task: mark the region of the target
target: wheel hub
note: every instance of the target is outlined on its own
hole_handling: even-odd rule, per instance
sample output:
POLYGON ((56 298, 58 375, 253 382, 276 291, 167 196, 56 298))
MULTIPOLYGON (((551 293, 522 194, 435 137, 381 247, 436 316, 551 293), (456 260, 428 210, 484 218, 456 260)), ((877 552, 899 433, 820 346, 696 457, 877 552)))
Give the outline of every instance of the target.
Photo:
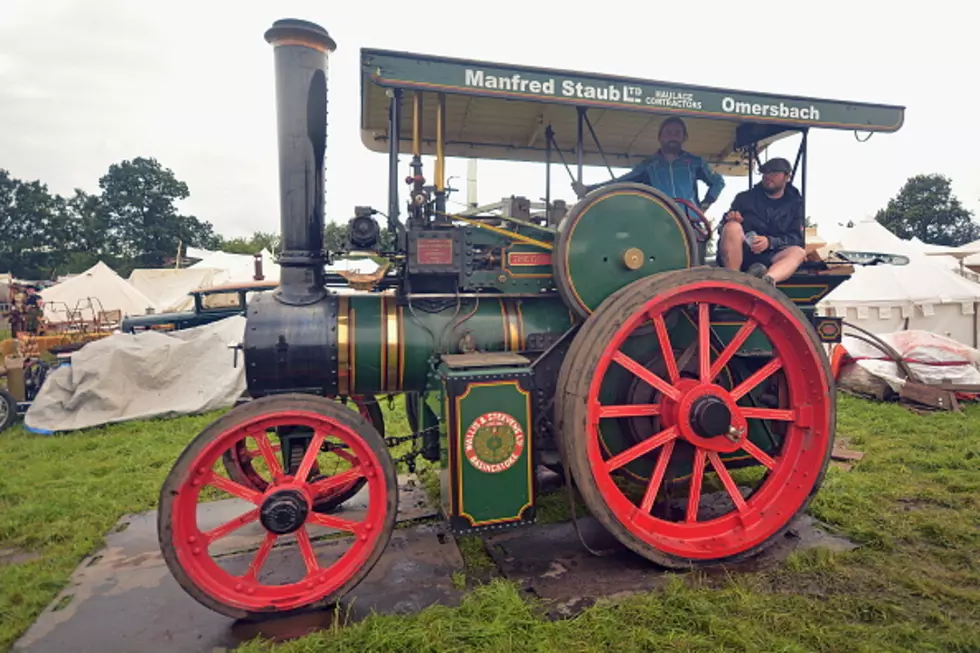
POLYGON ((734 400, 725 388, 711 384, 701 384, 697 380, 685 378, 679 380, 675 386, 681 394, 676 400, 664 397, 661 418, 663 427, 675 426, 678 430, 680 437, 695 446, 719 453, 729 453, 738 450, 748 430, 746 420, 740 413, 734 400))
POLYGON ((689 417, 690 426, 697 435, 706 438, 712 438, 728 434, 731 424, 731 412, 722 399, 712 395, 705 395, 695 399, 691 406, 689 417))
POLYGON ((260 511, 260 521, 267 530, 278 535, 283 535, 291 533, 299 529, 305 522, 309 509, 306 499, 299 491, 292 489, 285 489, 274 492, 263 501, 260 511))

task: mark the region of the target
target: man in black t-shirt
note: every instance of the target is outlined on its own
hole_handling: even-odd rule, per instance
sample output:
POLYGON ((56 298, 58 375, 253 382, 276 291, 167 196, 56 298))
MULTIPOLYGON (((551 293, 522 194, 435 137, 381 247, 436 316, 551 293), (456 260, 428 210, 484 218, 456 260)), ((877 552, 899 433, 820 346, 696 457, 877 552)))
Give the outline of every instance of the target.
POLYGON ((762 278, 772 284, 785 280, 793 274, 805 258, 805 221, 802 195, 790 182, 792 168, 785 158, 773 158, 761 166, 762 181, 749 190, 738 193, 720 227, 719 261, 725 268, 742 271, 762 278))

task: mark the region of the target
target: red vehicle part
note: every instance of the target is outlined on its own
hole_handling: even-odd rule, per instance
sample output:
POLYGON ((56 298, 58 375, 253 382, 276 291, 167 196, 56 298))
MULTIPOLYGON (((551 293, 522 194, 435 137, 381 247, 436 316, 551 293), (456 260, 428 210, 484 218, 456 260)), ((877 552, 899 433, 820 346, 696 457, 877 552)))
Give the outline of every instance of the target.
POLYGON ((170 472, 161 492, 158 531, 164 559, 180 585, 201 604, 233 618, 245 619, 273 613, 279 615, 298 610, 328 605, 357 585, 374 566, 388 542, 395 523, 397 503, 396 470, 378 431, 356 412, 329 399, 305 395, 279 395, 259 399, 235 408, 203 431, 188 446, 170 472), (273 479, 263 492, 220 475, 221 457, 247 435, 255 438, 273 479), (246 525, 261 526, 265 536, 247 568, 236 574, 219 564, 209 547, 246 525), (285 472, 269 442, 267 431, 284 427, 304 427, 315 432, 295 475, 285 472), (363 479, 370 497, 360 520, 324 515, 313 509, 319 500, 333 495, 339 488, 363 479), (272 549, 296 543, 306 572, 300 578, 285 584, 266 584, 260 574, 272 549), (208 500, 216 489, 253 506, 237 518, 207 530, 199 520, 198 507, 202 499, 208 500), (311 477, 310 472, 319 459, 326 438, 339 439, 356 457, 357 463, 336 476, 311 477), (322 560, 311 542, 310 527, 324 527, 346 535, 348 550, 336 559, 322 560))
POLYGON ((613 295, 591 316, 571 346, 559 379, 560 391, 556 408, 565 456, 588 509, 622 542, 646 558, 670 568, 735 560, 757 554, 777 539, 816 493, 829 462, 835 425, 836 401, 828 361, 809 322, 793 304, 775 288, 743 274, 716 268, 696 268, 642 278, 613 295), (758 329, 773 346, 771 359, 735 386, 727 388, 718 380, 746 339, 758 329), (601 405, 600 390, 614 367, 622 367, 651 388, 655 399, 643 404, 601 405), (669 316, 686 310, 697 330, 695 374, 682 377, 670 341, 669 316), (667 498, 668 464, 682 451, 693 461, 683 515, 672 520, 669 509, 653 510, 658 498, 667 498), (636 419, 657 416, 659 429, 617 451, 609 451, 600 434, 604 419, 636 419), (662 377, 621 350, 628 337, 653 326, 666 372, 662 377), (720 456, 738 452, 755 459, 765 473, 760 486, 747 498, 740 492, 720 456), (745 323, 716 357, 712 358, 710 317, 713 309, 722 307, 740 315, 745 323), (748 422, 764 419, 782 433, 781 450, 770 455, 746 438, 748 422), (720 516, 699 519, 702 491, 709 476, 727 495, 732 509, 720 516), (780 371, 779 408, 746 407, 745 395, 780 371), (648 456, 653 470, 641 493, 629 496, 620 485, 626 465, 648 456))

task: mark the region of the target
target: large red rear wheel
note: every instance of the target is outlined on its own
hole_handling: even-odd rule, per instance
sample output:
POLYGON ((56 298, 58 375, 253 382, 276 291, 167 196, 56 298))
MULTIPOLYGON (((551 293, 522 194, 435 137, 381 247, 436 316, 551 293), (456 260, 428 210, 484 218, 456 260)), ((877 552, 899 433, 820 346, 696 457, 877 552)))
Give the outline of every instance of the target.
POLYGON ((379 432, 356 412, 329 399, 307 395, 285 395, 262 398, 233 409, 199 434, 182 453, 169 474, 161 492, 157 530, 163 555, 177 582, 200 603, 220 613, 240 619, 286 613, 330 604, 354 588, 376 563, 385 548, 395 524, 397 504, 396 470, 379 432), (254 438, 273 479, 262 492, 225 477, 221 457, 246 436, 254 438), (309 428, 314 436, 294 474, 284 469, 269 441, 269 432, 284 428, 309 428), (363 481, 368 493, 366 507, 349 516, 329 516, 313 510, 319 500, 356 481, 363 481), (217 524, 207 524, 207 500, 227 497, 241 499, 242 515, 217 524), (357 463, 335 476, 312 476, 308 473, 316 464, 322 469, 336 450, 354 454, 357 463), (321 537, 330 545, 318 549, 314 542, 321 537), (295 573, 287 579, 286 566, 295 573), (247 540, 246 555, 240 552, 247 540), (251 539, 241 536, 243 529, 251 539))
POLYGON ((759 279, 718 268, 695 268, 660 274, 634 282, 606 300, 577 334, 560 373, 556 406, 565 454, 583 498, 593 515, 625 545, 649 559, 668 567, 733 561, 757 554, 775 541, 808 504, 825 474, 832 448, 837 403, 826 356, 808 319, 783 293, 759 279), (733 479, 733 469, 753 462, 758 476, 756 487, 744 490, 748 478, 733 479), (771 346, 771 355, 742 356, 760 344, 771 346), (706 500, 712 488, 721 501, 706 500), (728 339, 719 338, 727 327, 728 339))

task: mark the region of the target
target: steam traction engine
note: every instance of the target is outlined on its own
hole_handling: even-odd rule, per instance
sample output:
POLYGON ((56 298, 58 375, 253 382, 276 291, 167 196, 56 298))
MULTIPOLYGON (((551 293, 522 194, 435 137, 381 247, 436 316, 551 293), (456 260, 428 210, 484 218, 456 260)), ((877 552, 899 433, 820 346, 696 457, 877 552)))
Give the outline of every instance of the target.
POLYGON ((301 21, 279 21, 265 34, 275 53, 282 239, 280 286, 251 300, 241 349, 251 401, 235 408, 200 433, 179 457, 162 488, 158 527, 161 547, 173 575, 196 600, 221 613, 242 619, 332 603, 358 584, 381 556, 395 524, 398 497, 395 465, 376 396, 405 394, 415 455, 440 463, 442 506, 454 533, 478 532, 534 522, 537 465, 569 473, 593 515, 627 547, 657 564, 674 567, 730 561, 761 552, 804 509, 826 473, 835 425, 835 391, 817 330, 803 308, 840 280, 810 277, 779 288, 703 262, 704 229, 679 203, 645 185, 614 183, 586 195, 562 217, 465 217, 445 213, 445 95, 423 108, 421 91, 413 96, 412 116, 405 116, 401 86, 384 87, 385 76, 411 73, 381 62, 386 52, 365 51, 374 97, 388 100, 392 200, 387 217, 394 243, 382 248, 374 209, 359 209, 350 224, 351 250, 371 251, 390 263, 372 277, 326 275, 323 246, 328 54, 336 45, 321 27, 301 21), (405 118, 411 119, 413 150, 407 220, 397 220, 398 147, 405 118), (197 509, 220 492, 239 498, 248 506, 240 518, 213 525, 197 509), (250 529, 262 538, 256 552, 222 557, 227 538, 250 529), (423 147, 436 148, 435 186, 426 187, 421 164, 423 147), (424 110, 435 111, 435 138, 422 133, 424 110), (350 510, 338 507, 356 495, 368 498, 350 510), (793 288, 805 290, 803 300, 792 301, 793 288), (709 492, 725 499, 705 506, 709 492))

